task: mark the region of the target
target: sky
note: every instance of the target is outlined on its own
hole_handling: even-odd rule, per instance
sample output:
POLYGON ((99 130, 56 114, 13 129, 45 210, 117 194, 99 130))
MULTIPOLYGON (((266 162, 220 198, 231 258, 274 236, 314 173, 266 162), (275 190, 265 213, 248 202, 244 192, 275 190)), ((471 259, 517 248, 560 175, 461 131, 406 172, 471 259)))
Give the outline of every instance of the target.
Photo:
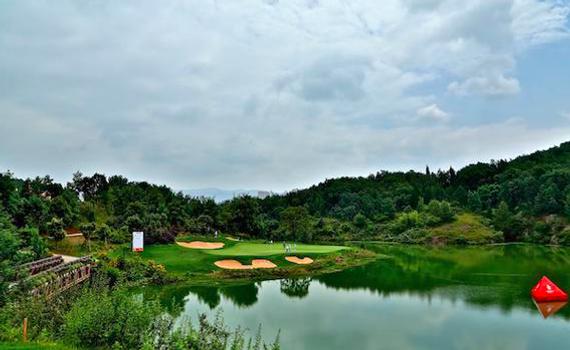
POLYGON ((116 174, 182 189, 211 187, 226 188, 250 188, 280 191, 309 186, 330 177, 366 175, 382 170, 458 168, 472 162, 508 158, 570 141, 570 0, 241 0, 126 0, 122 1, 78 0, 0 0, 0 171, 10 170, 20 177, 50 174, 56 181, 67 182, 74 172, 116 174))

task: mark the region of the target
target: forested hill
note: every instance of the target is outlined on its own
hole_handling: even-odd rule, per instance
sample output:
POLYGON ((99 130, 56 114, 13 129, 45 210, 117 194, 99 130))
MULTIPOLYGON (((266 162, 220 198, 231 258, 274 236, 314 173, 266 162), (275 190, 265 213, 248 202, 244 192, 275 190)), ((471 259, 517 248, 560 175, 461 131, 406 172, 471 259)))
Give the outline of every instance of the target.
POLYGON ((570 231, 567 226, 570 215, 570 143, 507 161, 502 160, 470 165, 458 170, 414 172, 380 172, 365 177, 332 179, 306 189, 260 199, 244 196, 219 204, 208 198, 193 198, 165 187, 142 182, 133 182, 121 176, 75 174, 69 184, 57 184, 48 176, 31 179, 17 179, 10 173, 0 174, 0 229, 26 235, 31 229, 60 240, 65 229, 79 229, 91 238, 120 243, 128 240, 131 230, 143 230, 148 244, 173 241, 178 233, 189 232, 207 234, 217 230, 267 239, 309 240, 376 239, 406 242, 480 243, 502 241, 525 241, 570 244, 570 231))
POLYGON ((426 203, 432 199, 447 200, 478 211, 495 207, 503 200, 513 209, 519 209, 534 215, 562 213, 565 200, 564 195, 569 189, 568 175, 570 171, 570 141, 550 149, 519 157, 510 161, 501 160, 469 165, 457 171, 452 168, 444 171, 431 172, 427 167, 425 173, 411 172, 381 172, 365 177, 331 179, 305 190, 295 191, 282 196, 275 196, 267 200, 267 207, 278 206, 304 205, 308 207, 311 213, 349 219, 359 212, 371 218, 388 210, 392 205, 397 212, 409 207, 415 208, 421 196, 426 203), (550 198, 551 208, 546 209, 543 200, 550 198))

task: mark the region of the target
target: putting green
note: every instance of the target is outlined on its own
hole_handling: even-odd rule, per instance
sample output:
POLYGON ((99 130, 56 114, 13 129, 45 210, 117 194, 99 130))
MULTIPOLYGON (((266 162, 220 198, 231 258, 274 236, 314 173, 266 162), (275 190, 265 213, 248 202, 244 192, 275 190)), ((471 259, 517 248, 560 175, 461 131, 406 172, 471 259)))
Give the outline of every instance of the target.
MULTIPOLYGON (((282 243, 267 244, 261 243, 251 243, 246 242, 242 243, 237 243, 230 247, 222 249, 204 252, 208 254, 220 256, 260 256, 283 255, 285 254, 285 250, 283 247, 282 243)), ((339 246, 317 245, 297 244, 292 254, 300 255, 307 254, 325 254, 339 251, 344 249, 348 249, 347 247, 339 246)))

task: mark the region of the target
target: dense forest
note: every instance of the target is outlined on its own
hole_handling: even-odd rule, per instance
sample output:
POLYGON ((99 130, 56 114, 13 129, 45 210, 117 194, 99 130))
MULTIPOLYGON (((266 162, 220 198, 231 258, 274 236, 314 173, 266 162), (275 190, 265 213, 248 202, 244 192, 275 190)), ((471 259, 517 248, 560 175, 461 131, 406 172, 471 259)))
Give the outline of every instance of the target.
MULTIPOLYGON (((50 237, 54 241, 62 240, 67 232, 81 231, 88 241, 93 239, 113 243, 127 242, 132 231, 141 230, 145 232, 146 243, 172 242, 179 233, 209 234, 214 230, 263 239, 311 241, 362 239, 376 239, 407 242, 477 243, 505 241, 524 241, 541 243, 570 244, 570 233, 566 226, 570 215, 570 142, 508 161, 504 160, 469 165, 457 171, 452 168, 433 172, 427 166, 425 172, 379 172, 366 177, 330 179, 312 187, 262 199, 244 196, 219 204, 208 198, 195 198, 176 193, 167 187, 141 182, 133 182, 121 176, 74 174, 72 181, 64 185, 56 183, 48 176, 31 179, 18 179, 8 172, 0 175, 0 230, 16 232, 16 238, 28 246, 30 241, 39 242, 38 236, 50 237)), ((44 248, 38 243, 29 255, 38 257, 44 248)))

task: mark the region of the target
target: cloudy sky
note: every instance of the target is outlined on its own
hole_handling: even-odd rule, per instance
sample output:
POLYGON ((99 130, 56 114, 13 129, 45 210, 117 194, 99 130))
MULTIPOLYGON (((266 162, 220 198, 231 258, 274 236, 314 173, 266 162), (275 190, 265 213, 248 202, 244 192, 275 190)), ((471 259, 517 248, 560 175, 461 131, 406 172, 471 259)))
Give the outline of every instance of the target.
POLYGON ((570 140, 570 0, 276 0, 98 1, 4 0, 0 2, 0 168, 22 177, 49 174, 59 181, 68 181, 75 170, 125 175, 130 178, 166 184, 178 189, 208 187, 287 190, 341 175, 364 175, 384 168, 388 170, 459 167, 469 162, 510 157, 570 140))

